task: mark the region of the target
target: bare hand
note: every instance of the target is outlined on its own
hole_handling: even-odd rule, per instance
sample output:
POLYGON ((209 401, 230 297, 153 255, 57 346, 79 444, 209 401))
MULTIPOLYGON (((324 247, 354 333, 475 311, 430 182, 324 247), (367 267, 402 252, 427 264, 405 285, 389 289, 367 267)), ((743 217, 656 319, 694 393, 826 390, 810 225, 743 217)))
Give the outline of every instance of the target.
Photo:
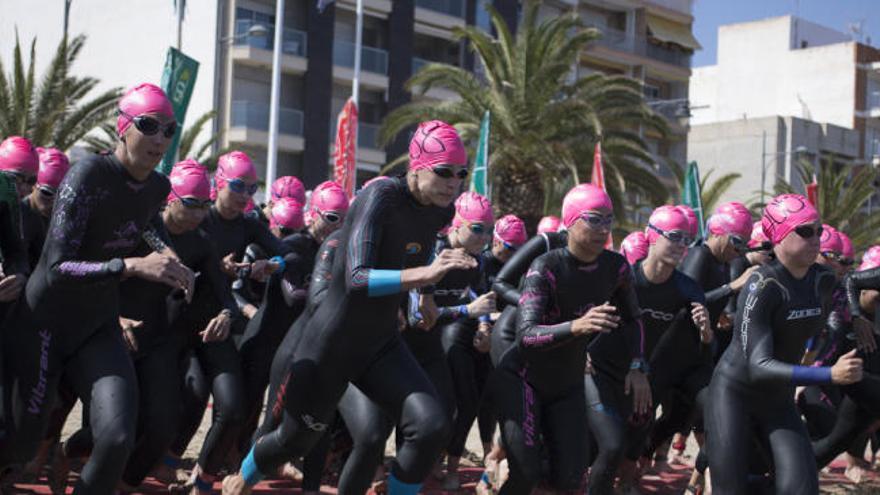
POLYGON ((615 329, 619 326, 620 318, 616 313, 616 308, 607 302, 601 305, 593 307, 586 313, 572 322, 572 333, 576 335, 582 335, 592 333, 607 333, 615 329))
POLYGON ((496 310, 496 293, 490 291, 481 295, 469 304, 467 306, 469 318, 477 318, 491 313, 496 310))
POLYGON ((208 342, 223 341, 228 337, 231 326, 231 317, 225 312, 221 312, 220 314, 211 320, 203 331, 199 334, 202 338, 202 342, 208 342))
POLYGON ((651 389, 649 383, 645 374, 638 370, 630 370, 625 379, 625 391, 626 395, 632 394, 633 398, 634 414, 643 415, 649 412, 652 405, 651 389))
POLYGON ((856 356, 857 351, 854 349, 839 358, 835 364, 831 367, 832 383, 840 385, 846 385, 858 382, 862 379, 863 372, 862 365, 863 367, 862 359, 856 356))
POLYGON ((422 330, 430 330, 434 325, 439 315, 439 311, 436 305, 433 294, 421 294, 419 301, 419 312, 421 315, 421 319, 418 325, 422 330))
POLYGON ((254 261, 251 266, 250 278, 260 282, 264 282, 276 271, 280 268, 280 264, 264 259, 254 261))
POLYGON ((230 253, 221 260, 221 269, 229 276, 233 278, 237 277, 238 273, 241 269, 249 266, 248 263, 239 263, 234 261, 234 253, 230 253))
POLYGON ((253 318, 257 314, 258 308, 252 304, 247 304, 241 309, 241 313, 249 320, 253 318))
POLYGON ((592 365, 592 362, 590 354, 588 352, 587 356, 585 368, 585 375, 593 375, 595 371, 592 365))
POLYGON ((873 323, 863 317, 858 317, 853 320, 853 327, 856 340, 856 344, 858 349, 866 353, 873 353, 877 348, 877 346, 873 331, 873 323))
POLYGON ((151 281, 165 284, 173 288, 179 288, 183 290, 188 303, 191 299, 194 289, 195 278, 194 273, 177 259, 156 252, 152 252, 144 258, 125 258, 125 274, 151 281))
POLYGON ((24 275, 18 274, 4 276, 0 281, 0 302, 10 302, 17 299, 21 291, 25 287, 26 278, 24 275))
POLYGON ((137 339, 132 329, 143 327, 143 322, 122 317, 119 317, 119 321, 122 331, 123 338, 130 352, 137 352, 139 348, 137 343, 137 339))
POLYGON ((456 248, 454 249, 445 249, 439 253, 429 267, 429 277, 428 284, 432 284, 441 280, 449 271, 456 270, 464 270, 477 267, 477 260, 466 252, 463 248, 456 248))
POLYGON ((476 332, 473 341, 474 348, 479 352, 484 354, 490 351, 491 345, 491 336, 489 332, 481 329, 476 332))
POLYGON ((704 305, 697 303, 691 303, 692 309, 691 314, 692 320, 700 332, 700 339, 702 343, 707 344, 713 340, 713 332, 711 328, 710 319, 708 311, 704 305))
POLYGON ((730 314, 726 312, 722 312, 719 318, 717 325, 717 329, 721 331, 727 331, 731 330, 733 323, 732 319, 730 314))

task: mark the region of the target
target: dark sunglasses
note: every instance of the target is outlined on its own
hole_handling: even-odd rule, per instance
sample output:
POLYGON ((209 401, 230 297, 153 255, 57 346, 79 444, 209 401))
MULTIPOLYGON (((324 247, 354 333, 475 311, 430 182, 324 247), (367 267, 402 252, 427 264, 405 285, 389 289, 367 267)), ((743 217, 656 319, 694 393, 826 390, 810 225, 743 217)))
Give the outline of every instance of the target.
POLYGON ((56 189, 52 188, 48 186, 38 186, 37 190, 40 195, 48 199, 50 198, 54 198, 57 192, 56 189))
POLYGON ((839 254, 832 252, 822 252, 821 254, 824 258, 842 265, 843 266, 850 266, 854 264, 854 260, 846 258, 839 254))
POLYGON ((680 231, 666 231, 659 228, 651 224, 648 224, 648 227, 652 230, 656 232, 668 240, 673 243, 678 244, 685 246, 689 245, 693 242, 693 238, 686 234, 680 231))
POLYGON ((227 184, 231 191, 237 194, 246 194, 249 196, 253 196, 257 191, 260 186, 256 183, 248 185, 240 178, 236 178, 227 181, 227 184))
POLYGON ((802 225, 794 229, 794 232, 799 236, 804 239, 810 239, 814 237, 818 237, 822 235, 824 228, 821 226, 806 225, 802 225))
POLYGON ((209 199, 200 199, 189 197, 182 197, 172 189, 173 193, 182 204, 184 207, 194 209, 206 209, 210 207, 213 203, 213 201, 209 199))
POLYGON ((602 227, 610 228, 614 224, 614 219, 613 215, 603 215, 592 213, 584 213, 579 218, 583 220, 587 224, 590 229, 595 229, 602 227))
POLYGON ((443 166, 437 166, 432 168, 432 171, 438 176, 445 179, 450 179, 454 177, 462 180, 467 178, 469 174, 469 170, 467 168, 455 169, 449 167, 443 166))
POLYGON ((29 175, 23 174, 19 172, 9 170, 11 171, 2 171, 6 175, 13 178, 17 184, 22 184, 30 186, 34 186, 37 181, 37 177, 34 175, 29 175))
POLYGON ((517 246, 515 246, 505 241, 501 241, 502 244, 504 248, 512 252, 514 252, 517 250, 517 246))
POLYGON ((738 236, 730 234, 729 239, 735 250, 740 253, 746 252, 748 249, 748 244, 746 240, 738 236))
POLYGON ((338 223, 342 219, 341 215, 335 212, 331 211, 321 212, 321 217, 328 223, 333 224, 338 223))
POLYGON ((158 120, 149 116, 134 116, 119 110, 119 114, 131 120, 139 132, 146 136, 152 136, 162 131, 164 137, 169 139, 174 137, 177 130, 178 125, 177 121, 173 121, 163 124, 158 120))

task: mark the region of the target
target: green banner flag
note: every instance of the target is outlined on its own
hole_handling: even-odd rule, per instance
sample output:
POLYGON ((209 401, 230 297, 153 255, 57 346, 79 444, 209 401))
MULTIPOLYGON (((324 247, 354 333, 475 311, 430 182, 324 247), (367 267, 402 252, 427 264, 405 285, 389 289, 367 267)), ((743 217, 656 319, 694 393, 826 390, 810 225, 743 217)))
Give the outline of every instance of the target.
POLYGON ((474 167, 470 187, 470 191, 489 197, 488 184, 489 137, 490 127, 490 112, 487 110, 484 114, 481 122, 479 139, 474 163, 474 167))
POLYGON ((170 99, 174 110, 175 118, 178 124, 177 131, 170 146, 158 168, 161 173, 168 174, 177 160, 177 152, 187 110, 193 91, 199 66, 197 61, 187 56, 173 47, 169 47, 160 85, 170 99))
POLYGON ((682 189, 682 203, 693 209, 696 214, 699 224, 699 233, 701 237, 705 239, 705 227, 703 207, 702 203, 699 170, 696 162, 689 163, 682 189))

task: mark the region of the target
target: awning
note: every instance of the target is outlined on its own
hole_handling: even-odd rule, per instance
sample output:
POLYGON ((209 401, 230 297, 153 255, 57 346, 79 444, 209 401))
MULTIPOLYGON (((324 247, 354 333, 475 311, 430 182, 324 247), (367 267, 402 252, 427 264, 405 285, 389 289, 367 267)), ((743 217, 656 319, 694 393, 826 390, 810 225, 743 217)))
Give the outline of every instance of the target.
POLYGON ((675 23, 666 19, 648 15, 646 20, 648 27, 652 36, 661 41, 672 43, 694 50, 700 50, 702 47, 690 31, 690 27, 685 25, 675 23))

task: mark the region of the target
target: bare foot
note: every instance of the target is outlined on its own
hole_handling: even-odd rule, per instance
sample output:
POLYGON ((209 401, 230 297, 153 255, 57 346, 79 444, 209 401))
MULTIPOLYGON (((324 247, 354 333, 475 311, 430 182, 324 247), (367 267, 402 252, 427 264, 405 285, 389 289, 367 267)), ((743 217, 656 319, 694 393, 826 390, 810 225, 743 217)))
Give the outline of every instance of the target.
POLYGON ((234 475, 230 475, 225 477, 222 483, 222 495, 250 495, 251 491, 251 487, 247 486, 243 478, 239 473, 234 475))
POLYGON ((852 483, 856 484, 860 484, 866 475, 866 471, 863 466, 862 466, 857 463, 849 465, 845 470, 844 474, 852 483))

